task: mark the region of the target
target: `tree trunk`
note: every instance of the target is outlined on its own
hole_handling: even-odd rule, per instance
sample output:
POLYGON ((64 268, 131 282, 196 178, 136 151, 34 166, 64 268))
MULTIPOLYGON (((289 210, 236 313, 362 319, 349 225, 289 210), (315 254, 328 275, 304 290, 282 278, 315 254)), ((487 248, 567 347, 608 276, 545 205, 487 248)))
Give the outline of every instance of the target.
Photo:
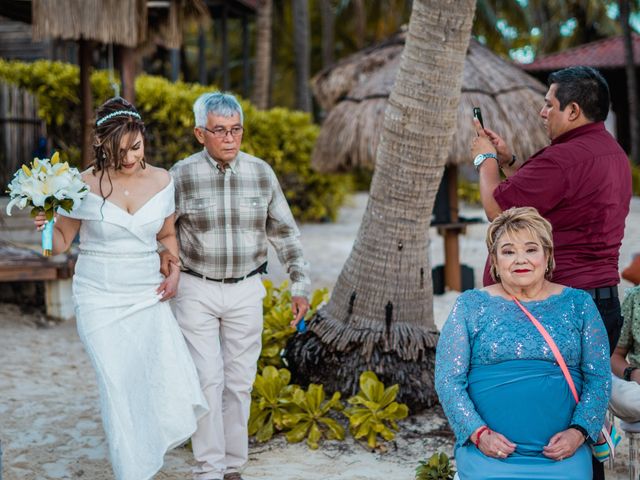
POLYGON ((322 67, 327 68, 334 63, 335 33, 335 15, 334 8, 332 4, 332 0, 321 0, 320 3, 322 27, 322 67))
POLYGON ((358 376, 365 370, 372 370, 387 384, 400 383, 399 398, 415 411, 433 405, 437 399, 433 384, 435 349, 438 337, 433 318, 431 268, 428 256, 428 231, 434 199, 443 173, 445 157, 455 130, 464 62, 475 8, 475 0, 415 0, 401 63, 386 111, 367 208, 351 253, 337 281, 330 301, 310 323, 308 333, 294 336, 287 349, 287 360, 297 383, 322 383, 330 391, 340 391, 348 395, 358 390, 358 376))
POLYGON ((360 49, 364 48, 366 41, 366 24, 367 20, 366 11, 364 0, 354 0, 355 18, 356 28, 355 39, 356 47, 360 49))
POLYGON ((310 30, 308 0, 292 0, 294 39, 294 48, 296 79, 296 109, 306 112, 311 112, 311 96, 309 87, 310 71, 310 30))
POLYGON ((269 94, 271 74, 272 53, 271 49, 272 43, 272 22, 273 0, 263 0, 258 10, 256 25, 257 32, 256 37, 256 55, 254 81, 252 97, 252 102, 260 109, 267 109, 269 105, 269 94))
POLYGON ((640 129, 638 111, 638 94, 636 72, 634 61, 633 43, 631 29, 629 22, 630 10, 631 5, 629 0, 619 0, 620 19, 623 31, 623 38, 625 54, 625 67, 629 106, 629 126, 630 130, 631 158, 632 162, 636 165, 640 164, 640 129))
POLYGON ((206 62, 206 47, 207 43, 206 34, 205 30, 203 26, 199 26, 198 37, 198 75, 199 83, 203 85, 208 85, 208 80, 206 62))
POLYGON ((244 14, 241 19, 242 29, 242 49, 243 67, 242 90, 242 94, 245 98, 249 98, 250 92, 251 71, 250 64, 249 27, 249 22, 248 15, 244 14))
POLYGON ((221 31, 221 35, 222 39, 221 44, 221 58, 222 80, 222 86, 224 91, 228 91, 230 87, 230 74, 229 70, 230 68, 229 61, 230 57, 229 52, 228 29, 228 9, 227 4, 223 4, 222 8, 221 31))
POLYGON ((84 39, 80 39, 79 44, 80 84, 81 116, 82 135, 81 154, 81 161, 82 169, 86 169, 93 161, 93 124, 94 120, 93 113, 93 96, 92 96, 90 79, 92 68, 92 49, 93 45, 91 41, 84 39))
POLYGON ((140 58, 135 48, 122 46, 118 49, 121 81, 122 88, 121 93, 122 97, 133 104, 135 104, 135 81, 140 69, 140 58))

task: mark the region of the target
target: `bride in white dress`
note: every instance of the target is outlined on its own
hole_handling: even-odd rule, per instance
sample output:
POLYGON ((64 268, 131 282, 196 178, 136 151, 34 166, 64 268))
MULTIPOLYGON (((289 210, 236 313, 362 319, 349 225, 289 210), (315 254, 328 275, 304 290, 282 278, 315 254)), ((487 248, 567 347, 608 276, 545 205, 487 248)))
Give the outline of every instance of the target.
MULTIPOLYGON (((73 290, 78 332, 95 369, 100 393, 100 406, 114 474, 118 480, 144 480, 152 478, 162 466, 165 452, 188 439, 196 429, 198 418, 209 409, 202 394, 195 368, 179 327, 166 300, 175 294, 179 277, 179 268, 175 265, 166 279, 159 272, 158 242, 177 256, 178 249, 174 226, 174 186, 170 176, 165 170, 144 164, 144 125, 134 107, 123 99, 114 97, 97 111, 95 154, 95 166, 82 174, 91 192, 70 214, 59 210, 54 232, 54 254, 67 250, 78 231, 80 235, 79 254, 73 281, 73 290)), ((45 216, 39 215, 34 222, 40 229, 45 216)))

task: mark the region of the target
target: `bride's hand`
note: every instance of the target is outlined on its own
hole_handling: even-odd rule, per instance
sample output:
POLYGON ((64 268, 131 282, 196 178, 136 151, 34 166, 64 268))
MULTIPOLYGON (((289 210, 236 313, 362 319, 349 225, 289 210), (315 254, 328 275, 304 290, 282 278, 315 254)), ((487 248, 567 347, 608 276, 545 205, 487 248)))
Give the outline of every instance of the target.
MULTIPOLYGON (((43 230, 46 223, 47 222, 45 214, 42 210, 34 217, 34 224, 36 228, 39 232, 43 230)), ((58 217, 58 213, 54 214, 54 222, 58 217)))
POLYGON ((37 230, 39 231, 43 230, 46 220, 45 213, 43 212, 39 212, 34 218, 34 224, 37 230))
POLYGON ((171 272, 160 285, 157 290, 158 294, 162 295, 161 301, 165 301, 176 296, 180 275, 180 271, 173 263, 171 266, 171 272))

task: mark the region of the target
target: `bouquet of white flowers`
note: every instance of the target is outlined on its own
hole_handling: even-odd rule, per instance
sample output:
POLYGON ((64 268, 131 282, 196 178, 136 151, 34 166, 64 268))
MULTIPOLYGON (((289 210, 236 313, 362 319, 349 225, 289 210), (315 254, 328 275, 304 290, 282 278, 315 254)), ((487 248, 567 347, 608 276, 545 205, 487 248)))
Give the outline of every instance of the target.
POLYGON ((52 252, 54 215, 57 209, 62 208, 69 213, 89 192, 88 186, 83 182, 80 174, 76 168, 71 168, 67 162, 60 162, 58 151, 49 159, 41 159, 35 158, 31 164, 31 168, 24 164, 15 174, 7 189, 11 199, 6 208, 6 212, 10 217, 12 208, 17 205, 20 210, 28 206, 32 207, 31 214, 34 218, 39 212, 44 212, 47 222, 42 233, 42 247, 44 256, 49 256, 52 252))

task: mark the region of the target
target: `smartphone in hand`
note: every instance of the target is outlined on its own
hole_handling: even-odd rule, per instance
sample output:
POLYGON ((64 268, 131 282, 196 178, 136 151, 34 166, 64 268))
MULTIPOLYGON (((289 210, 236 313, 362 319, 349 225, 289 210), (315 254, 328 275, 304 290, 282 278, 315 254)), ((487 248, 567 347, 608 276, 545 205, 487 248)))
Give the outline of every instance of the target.
POLYGON ((482 128, 484 129, 484 125, 482 116, 481 109, 478 107, 474 107, 473 110, 473 116, 479 121, 482 128))

